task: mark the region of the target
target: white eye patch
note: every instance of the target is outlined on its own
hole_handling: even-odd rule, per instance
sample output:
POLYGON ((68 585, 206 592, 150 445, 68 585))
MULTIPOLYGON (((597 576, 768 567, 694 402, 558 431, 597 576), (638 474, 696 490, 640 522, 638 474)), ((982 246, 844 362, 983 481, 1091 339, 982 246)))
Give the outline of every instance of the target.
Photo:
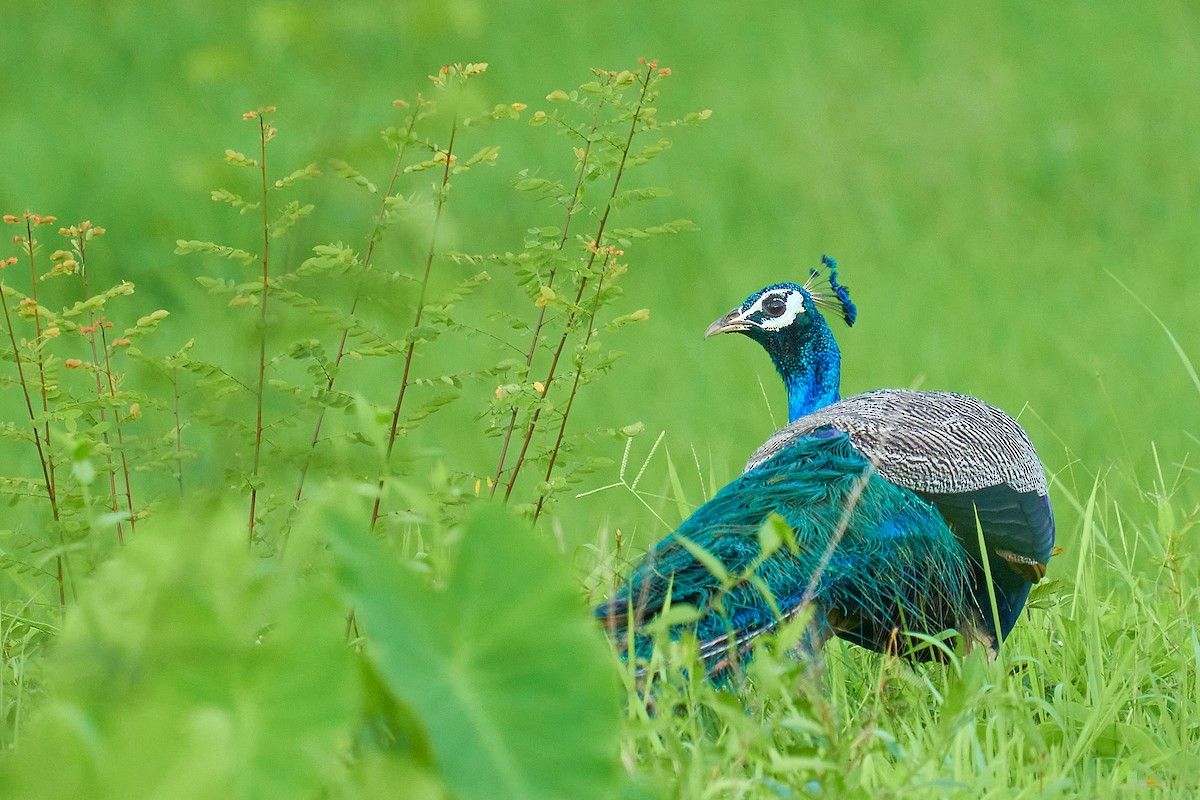
POLYGON ((760 328, 766 330, 778 330, 788 327, 801 315, 805 313, 804 295, 797 291, 789 291, 783 292, 773 291, 765 293, 755 301, 751 307, 744 313, 743 317, 755 320, 760 328), (784 312, 775 317, 764 308, 764 302, 773 301, 776 305, 780 299, 786 303, 784 312))

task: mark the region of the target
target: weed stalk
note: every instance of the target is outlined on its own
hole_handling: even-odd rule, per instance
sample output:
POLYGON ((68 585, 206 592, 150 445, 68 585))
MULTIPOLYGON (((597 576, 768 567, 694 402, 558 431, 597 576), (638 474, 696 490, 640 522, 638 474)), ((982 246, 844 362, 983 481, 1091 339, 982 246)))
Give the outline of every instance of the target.
MULTIPOLYGON (((94 309, 88 308, 88 325, 83 329, 88 335, 92 354, 93 372, 95 379, 97 395, 101 402, 98 412, 99 419, 103 423, 106 419, 104 377, 108 380, 107 399, 115 398, 116 382, 112 372, 110 355, 105 328, 112 325, 101 316, 97 321, 94 309), (100 371, 100 350, 104 355, 103 378, 100 371), (100 347, 97 346, 97 333, 100 333, 100 347)), ((89 275, 86 257, 86 245, 89 231, 98 230, 86 221, 80 225, 66 229, 77 253, 85 300, 91 298, 89 275)), ((117 437, 131 534, 135 528, 130 473, 125 452, 119 411, 113 411, 113 425, 117 437)), ((108 470, 111 510, 116 514, 119 509, 119 495, 108 431, 104 430, 101 435, 108 470)), ((123 523, 119 519, 116 523, 116 535, 119 544, 124 545, 123 523)))
MULTIPOLYGON (((581 275, 573 306, 552 358, 546 377, 543 381, 539 400, 543 402, 555 377, 559 360, 574 327, 578 308, 598 254, 624 171, 632 144, 648 94, 650 82, 654 73, 654 67, 649 64, 641 83, 641 88, 621 154, 610 194, 596 231, 587 264, 581 275)), ((525 432, 521 448, 514 465, 505 492, 505 502, 509 499, 526 459, 529 447, 534 436, 543 406, 540 402, 535 408, 525 432)))
MULTIPOLYGON (((407 150, 407 145, 411 138, 419 113, 415 109, 405 129, 403 140, 398 146, 391 176, 386 190, 381 201, 379 213, 369 239, 361 267, 360 280, 347 314, 352 320, 355 316, 362 296, 363 282, 370 269, 376 246, 382 235, 387 213, 388 200, 393 196, 407 150)), ((322 407, 315 422, 309 450, 301 467, 295 498, 298 505, 302 497, 306 478, 315 451, 320 439, 320 434, 326 414, 326 408, 322 407)), ((326 383, 325 392, 331 392, 334 386, 340 365, 345 355, 350 328, 346 326, 342 332, 333 366, 326 383)), ((418 105, 422 102, 418 97, 418 105)))
MULTIPOLYGON (((580 196, 587 169, 593 138, 599 128, 600 114, 604 105, 603 97, 597 104, 590 131, 583 136, 584 144, 575 186, 567 208, 558 247, 559 252, 564 248, 570 227, 580 196)), ((491 487, 491 495, 494 496, 503 475, 510 442, 516 427, 519 409, 514 406, 506 428, 500 455, 491 487)), ((526 372, 531 369, 546 318, 548 305, 542 305, 535 324, 525 362, 526 372)), ((558 268, 553 268, 547 278, 546 286, 552 290, 558 268)))
MULTIPOLYGON (((444 157, 444 168, 436 199, 429 243, 412 326, 413 331, 420 326, 425 306, 425 299, 436 249, 439 226, 443 210, 448 197, 451 169, 454 158, 454 143, 458 127, 457 111, 452 120, 447 147, 438 154, 444 157)), ((390 462, 398 432, 400 416, 409 383, 410 372, 418 338, 414 335, 410 335, 406 351, 403 372, 392 415, 384 461, 385 472, 390 462)), ((386 475, 382 475, 378 481, 377 492, 372 508, 370 527, 374 530, 378 520, 386 475)))
MULTIPOLYGON (((48 419, 45 426, 45 438, 38 426, 28 381, 25 375, 23 361, 12 323, 12 317, 7 304, 7 295, 2 277, 0 277, 0 303, 3 307, 5 322, 23 396, 42 470, 45 489, 56 531, 60 520, 60 512, 54 475, 54 463, 50 447, 48 419)), ((31 272, 36 287, 35 251, 32 231, 33 221, 54 220, 50 217, 40 218, 27 212, 25 216, 26 232, 24 247, 29 259, 31 272)), ((56 580, 60 607, 65 609, 66 601, 63 554, 55 555, 56 563, 56 580)), ((35 321, 37 317, 36 299, 32 295, 21 302, 31 301, 34 308, 35 321)), ((41 390, 43 404, 46 408, 46 393, 43 379, 41 390)), ((41 372, 41 360, 39 354, 39 372, 41 372)), ((38 345, 41 340, 39 324, 38 345)))
POLYGON ((263 432, 263 410, 266 367, 267 319, 269 272, 270 226, 268 215, 268 187, 266 171, 266 144, 274 135, 275 129, 267 126, 265 114, 272 109, 264 109, 256 114, 260 129, 260 153, 259 168, 261 183, 261 202, 263 241, 262 264, 262 291, 260 301, 260 324, 259 341, 260 347, 256 393, 256 421, 251 480, 251 495, 248 528, 248 544, 253 545, 263 432))

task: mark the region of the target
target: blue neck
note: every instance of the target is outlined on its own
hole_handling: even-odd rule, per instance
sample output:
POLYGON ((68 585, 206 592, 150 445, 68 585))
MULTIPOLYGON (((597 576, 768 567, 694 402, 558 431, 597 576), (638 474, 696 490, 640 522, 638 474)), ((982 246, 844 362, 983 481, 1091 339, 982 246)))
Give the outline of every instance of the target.
POLYGON ((788 398, 788 414, 790 423, 840 399, 840 352, 832 333, 822 322, 797 346, 790 342, 773 342, 766 348, 784 383, 788 398))

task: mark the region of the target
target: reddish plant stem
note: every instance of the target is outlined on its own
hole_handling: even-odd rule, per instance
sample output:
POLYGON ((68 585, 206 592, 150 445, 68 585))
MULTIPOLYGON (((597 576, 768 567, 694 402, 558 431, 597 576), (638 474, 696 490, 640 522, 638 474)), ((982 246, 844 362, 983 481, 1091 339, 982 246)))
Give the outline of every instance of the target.
MULTIPOLYGON (((600 113, 605 103, 602 98, 597 105, 591 129, 585 139, 584 152, 582 157, 575 187, 567 209, 558 247, 559 252, 563 249, 578 201, 585 176, 592 143, 592 137, 598 129, 600 113)), ((491 488, 491 496, 495 495, 503 474, 508 450, 518 417, 518 408, 514 407, 507 425, 499 459, 491 488)), ((531 338, 530 346, 526 358, 526 373, 531 369, 547 314, 547 305, 542 305, 531 338)), ((546 286, 552 289, 558 268, 553 268, 549 274, 546 286)))
MULTIPOLYGON (((555 443, 551 451, 549 462, 544 480, 549 483, 564 439, 567 422, 578 391, 584 366, 581 360, 576 369, 568 400, 563 412, 555 443)), ((597 284, 592 308, 589 316, 587 329, 583 342, 582 349, 586 349, 595 330, 595 319, 598 312, 600 298, 603 287, 603 272, 597 284)), ((534 523, 539 518, 544 506, 546 496, 542 495, 539 499, 533 517, 534 523)), ((607 269, 609 259, 606 259, 601 269, 607 269)))
MULTIPOLYGON (((635 108, 610 195, 596 232, 593 248, 579 286, 575 301, 577 308, 588 280, 586 273, 590 271, 601 246, 604 233, 623 174, 653 73, 653 69, 648 66, 637 104, 635 108)), ((509 500, 533 437, 542 407, 540 403, 533 414, 525 432, 523 443, 505 492, 505 502, 509 500)), ((539 400, 544 400, 555 376, 558 362, 574 323, 576 314, 572 311, 554 354, 539 400)))
POLYGON ((248 544, 253 545, 256 518, 257 488, 262 446, 264 393, 266 364, 267 308, 269 277, 269 251, 270 233, 268 213, 268 189, 266 173, 266 147, 268 131, 263 111, 257 115, 260 126, 260 176, 261 180, 263 232, 262 276, 262 295, 260 299, 260 332, 259 341, 260 347, 256 396, 256 422, 253 460, 251 476, 251 494, 248 529, 248 544))
MULTIPOLYGON (((457 113, 453 120, 445 155, 445 164, 438 198, 436 203, 428 250, 412 328, 418 328, 422 319, 426 295, 434 257, 440 220, 447 197, 455 136, 457 131, 457 113)), ((385 455, 385 471, 389 465, 397 436, 400 416, 409 383, 409 377, 417 340, 413 338, 409 343, 407 348, 401 382, 393 412, 385 455)), ((373 504, 370 527, 374 531, 379 517, 382 497, 387 474, 381 476, 378 482, 376 496, 373 504)))
MULTIPOLYGON (((135 533, 136 522, 132 497, 130 470, 128 464, 124 446, 122 425, 120 411, 114 408, 113 417, 114 428, 116 432, 124 484, 125 499, 129 516, 129 526, 131 534, 135 533)), ((102 352, 104 353, 104 368, 107 379, 109 398, 115 398, 115 382, 111 366, 110 351, 103 325, 100 330, 102 352)), ((123 543, 120 523, 117 524, 119 542, 123 543)), ((114 497, 114 510, 116 505, 114 497)))
MULTIPOLYGON (((415 108, 405 132, 404 142, 399 147, 390 180, 381 202, 378 218, 370 236, 362 265, 363 275, 369 270, 375 248, 380 237, 387 208, 387 201, 391 197, 402 169, 402 163, 407 151, 407 144, 414 128, 420 110, 415 108)), ((323 406, 317 416, 308 454, 301 468, 295 499, 296 504, 300 502, 304 488, 307 473, 311 464, 313 453, 317 447, 326 411, 323 406)), ((325 387, 326 392, 332 391, 336 379, 337 371, 345 354, 349 331, 349 326, 342 332, 333 367, 325 387)), ((348 316, 354 318, 361 298, 362 284, 361 280, 349 309, 348 316)))
MULTIPOLYGON (((512 492, 530 446, 542 408, 540 404, 535 409, 525 433, 521 448, 506 488, 504 499, 506 503, 512 492)), ((540 396, 539 401, 543 400, 548 392, 552 381, 556 373, 556 368, 566 344, 568 338, 567 334, 574 325, 576 312, 572 311, 568 316, 565 330, 556 347, 540 396)), ((586 276, 581 278, 574 303, 577 308, 589 279, 586 276)), ((589 259, 587 266, 588 271, 592 267, 597 253, 593 252, 589 259)))
MULTIPOLYGON (((0 278, 0 303, 3 307, 6 328, 8 332, 20 383, 43 474, 44 485, 51 508, 53 522, 57 523, 60 517, 51 461, 47 452, 49 443, 43 443, 41 432, 38 427, 28 383, 25 377, 23 363, 3 288, 3 280, 0 278)), ((56 559, 56 580, 58 588, 60 607, 66 608, 63 557, 59 555, 56 559)), ((33 259, 32 235, 29 227, 27 243, 30 258, 33 259)))
MULTIPOLYGON (((35 328, 35 351, 38 370, 39 388, 43 412, 48 415, 48 396, 45 382, 44 359, 41 351, 42 333, 40 322, 40 308, 38 304, 37 291, 38 280, 36 275, 34 245, 32 233, 32 220, 26 215, 27 236, 25 242, 30 268, 31 284, 29 297, 33 302, 33 316, 35 328)), ((44 420, 43 433, 46 448, 46 457, 50 486, 55 487, 55 466, 49 419, 44 420)))
POLYGON ((177 479, 180 497, 184 496, 184 481, 182 467, 182 455, 183 451, 182 444, 182 426, 180 410, 180 398, 178 378, 178 367, 173 365, 171 378, 173 390, 173 407, 176 425, 175 430, 177 462, 177 479))
MULTIPOLYGON (((89 342, 91 347, 97 395, 102 403, 99 409, 99 420, 105 422, 107 415, 103 405, 104 397, 103 383, 99 369, 99 354, 96 341, 96 333, 98 329, 103 333, 104 317, 97 323, 94 311, 89 308, 88 315, 89 342)), ((85 299, 90 299, 90 285, 85 252, 86 233, 80 232, 76 240, 76 244, 79 256, 79 269, 82 280, 85 299)), ((108 469, 111 504, 111 509, 115 515, 119 508, 118 494, 115 469, 108 469)), ((133 513, 128 468, 124 458, 123 441, 119 439, 122 450, 122 463, 125 474, 126 486, 126 496, 129 503, 130 524, 132 533, 133 525, 132 517, 133 513)), ((105 370, 108 374, 109 392, 110 398, 115 394, 106 340, 104 346, 105 370)), ((101 435, 105 448, 106 463, 112 468, 113 461, 109 437, 106 429, 101 435)), ((124 544, 123 524, 117 520, 116 527, 117 540, 120 545, 124 544)), ((114 424, 119 434, 119 414, 115 414, 114 424)))

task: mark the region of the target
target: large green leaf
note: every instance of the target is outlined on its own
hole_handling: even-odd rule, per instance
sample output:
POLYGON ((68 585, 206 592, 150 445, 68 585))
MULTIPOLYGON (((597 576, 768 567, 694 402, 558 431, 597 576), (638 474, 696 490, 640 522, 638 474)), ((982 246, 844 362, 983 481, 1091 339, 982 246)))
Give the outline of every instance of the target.
POLYGON ((355 676, 345 643, 339 598, 328 580, 315 575, 302 579, 250 555, 245 544, 244 519, 238 515, 194 515, 139 524, 137 537, 100 571, 71 610, 48 670, 50 698, 13 756, 0 791, 3 797, 73 798, 250 798, 315 796, 340 770, 340 758, 356 721, 355 676))
POLYGON ((564 561, 525 527, 499 508, 486 508, 469 525, 457 561, 445 587, 437 592, 408 570, 352 520, 333 518, 331 534, 346 586, 366 627, 369 657, 397 700, 414 710, 427 735, 439 773, 451 791, 464 800, 550 800, 610 797, 617 777, 619 707, 610 656, 581 605, 578 589, 564 561))

